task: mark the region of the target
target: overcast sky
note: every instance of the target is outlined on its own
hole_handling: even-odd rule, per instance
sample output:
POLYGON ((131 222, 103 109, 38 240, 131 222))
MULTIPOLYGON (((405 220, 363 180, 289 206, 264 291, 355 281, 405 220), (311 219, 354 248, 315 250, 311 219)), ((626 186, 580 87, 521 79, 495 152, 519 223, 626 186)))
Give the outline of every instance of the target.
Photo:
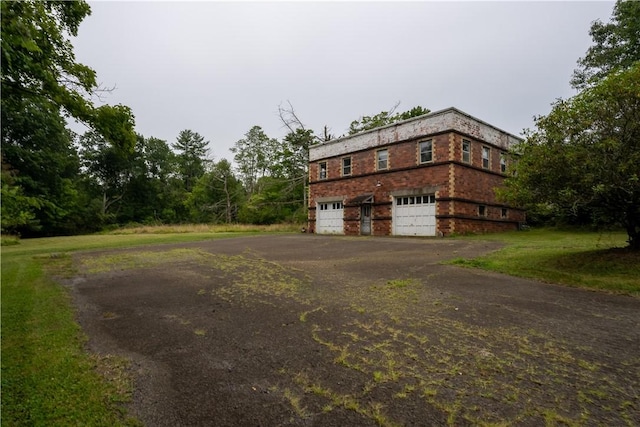
POLYGON ((137 132, 173 143, 181 130, 191 129, 210 141, 211 157, 233 159, 228 149, 254 125, 261 126, 270 137, 281 139, 286 133, 277 115, 278 105, 290 101, 305 125, 319 133, 326 124, 337 137, 346 133, 350 122, 364 115, 373 115, 400 102, 397 112, 421 105, 434 111, 453 106, 516 135, 533 126, 533 116, 548 113, 553 100, 576 94, 568 83, 577 61, 592 43, 588 33, 592 20, 610 20, 614 2, 231 2, 91 1, 92 14, 82 22, 77 39, 73 39, 77 61, 95 69, 103 86, 117 88, 105 97, 105 103, 128 105, 135 114, 137 132))

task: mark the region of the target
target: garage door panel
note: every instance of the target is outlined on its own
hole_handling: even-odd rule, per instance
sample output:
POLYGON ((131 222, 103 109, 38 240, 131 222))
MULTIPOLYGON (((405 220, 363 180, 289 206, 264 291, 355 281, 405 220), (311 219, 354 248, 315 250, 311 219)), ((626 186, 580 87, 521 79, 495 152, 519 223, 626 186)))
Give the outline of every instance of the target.
POLYGON ((431 195, 417 196, 397 197, 394 201, 393 225, 394 235, 429 236, 436 236, 436 218, 435 197, 431 195))
POLYGON ((316 214, 316 234, 344 234, 344 209, 341 201, 336 201, 334 202, 328 202, 318 203, 316 214))

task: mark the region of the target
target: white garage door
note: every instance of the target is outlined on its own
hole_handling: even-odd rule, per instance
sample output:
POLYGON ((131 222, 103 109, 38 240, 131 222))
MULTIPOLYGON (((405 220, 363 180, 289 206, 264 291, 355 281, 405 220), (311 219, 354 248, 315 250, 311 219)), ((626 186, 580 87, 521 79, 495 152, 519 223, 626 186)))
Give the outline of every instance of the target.
POLYGON ((434 195, 424 195, 422 196, 410 196, 396 197, 394 202, 393 223, 393 235, 418 236, 436 236, 436 208, 434 195))
POLYGON ((316 212, 316 233, 321 234, 344 234, 343 221, 343 205, 341 201, 336 201, 334 202, 327 202, 319 203, 316 212))

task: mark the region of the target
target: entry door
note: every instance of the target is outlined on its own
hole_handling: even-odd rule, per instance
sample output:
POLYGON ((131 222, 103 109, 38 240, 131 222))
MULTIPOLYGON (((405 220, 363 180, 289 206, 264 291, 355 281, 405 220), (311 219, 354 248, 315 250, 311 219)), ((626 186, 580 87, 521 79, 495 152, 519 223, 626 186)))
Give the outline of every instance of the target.
POLYGON ((361 226, 360 230, 362 235, 371 235, 371 204, 362 204, 361 207, 361 226))

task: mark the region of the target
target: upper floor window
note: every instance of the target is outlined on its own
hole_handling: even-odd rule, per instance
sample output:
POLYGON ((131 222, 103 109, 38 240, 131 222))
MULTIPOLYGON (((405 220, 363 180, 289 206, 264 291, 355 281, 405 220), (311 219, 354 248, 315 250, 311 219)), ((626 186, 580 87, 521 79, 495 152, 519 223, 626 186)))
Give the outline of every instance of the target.
POLYGON ((433 158, 433 147, 432 140, 423 141, 418 143, 419 151, 419 162, 422 163, 432 162, 433 158))
POLYGON ((322 180, 327 179, 327 162, 320 162, 319 165, 319 179, 322 180))
POLYGON ((482 167, 486 169, 489 169, 490 165, 490 148, 483 145, 482 150, 482 167))
POLYGON ((346 157, 342 158, 342 174, 343 176, 347 176, 351 175, 351 168, 352 170, 351 161, 351 157, 346 157))
POLYGON ((462 161, 466 163, 470 163, 471 159, 471 143, 469 140, 463 139, 462 142, 462 161))
POLYGON ((388 150, 386 149, 381 149, 383 150, 378 150, 376 153, 376 169, 379 170, 384 170, 388 168, 388 150))
POLYGON ((503 173, 505 173, 507 168, 507 164, 506 155, 505 153, 501 153, 500 158, 500 171, 503 173))

